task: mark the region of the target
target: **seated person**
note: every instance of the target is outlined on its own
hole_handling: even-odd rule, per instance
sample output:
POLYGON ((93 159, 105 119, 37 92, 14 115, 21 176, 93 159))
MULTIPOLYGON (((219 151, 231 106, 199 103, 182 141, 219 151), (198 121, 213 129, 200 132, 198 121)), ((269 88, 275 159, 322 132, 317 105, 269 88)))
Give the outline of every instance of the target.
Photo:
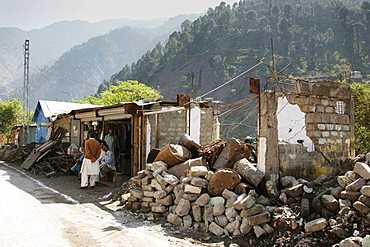
POLYGON ((81 177, 80 169, 81 171, 82 162, 84 158, 84 154, 83 152, 80 158, 76 160, 76 164, 70 168, 66 170, 68 171, 66 172, 77 172, 78 174, 79 181, 81 177))
POLYGON ((110 149, 109 151, 109 146, 106 144, 104 144, 103 147, 103 151, 105 151, 105 153, 100 162, 101 162, 100 167, 100 175, 101 177, 105 177, 106 173, 110 172, 111 171, 116 171, 115 164, 115 160, 113 152, 110 149))

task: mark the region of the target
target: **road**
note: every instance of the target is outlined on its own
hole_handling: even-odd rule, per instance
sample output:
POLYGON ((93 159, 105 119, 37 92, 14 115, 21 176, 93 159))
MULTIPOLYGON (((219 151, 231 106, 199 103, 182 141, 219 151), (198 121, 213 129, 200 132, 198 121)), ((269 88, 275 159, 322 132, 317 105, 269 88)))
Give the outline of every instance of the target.
POLYGON ((0 189, 1 193, 0 208, 0 246, 96 246, 131 246, 135 247, 146 246, 196 246, 188 241, 170 236, 164 232, 159 226, 147 221, 137 222, 131 220, 132 216, 123 214, 122 219, 126 224, 119 223, 113 215, 91 203, 82 203, 49 187, 29 176, 20 169, 8 165, 0 161, 0 189))

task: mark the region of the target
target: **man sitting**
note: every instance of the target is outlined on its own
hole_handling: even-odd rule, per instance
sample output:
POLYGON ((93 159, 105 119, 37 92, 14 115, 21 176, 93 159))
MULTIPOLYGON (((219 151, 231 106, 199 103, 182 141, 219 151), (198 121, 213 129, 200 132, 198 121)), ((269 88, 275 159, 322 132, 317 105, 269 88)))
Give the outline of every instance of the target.
POLYGON ((110 149, 109 151, 109 147, 106 143, 104 146, 103 144, 103 151, 105 151, 105 155, 102 157, 100 167, 100 174, 101 178, 105 177, 106 173, 113 171, 116 171, 114 154, 113 153, 110 149))

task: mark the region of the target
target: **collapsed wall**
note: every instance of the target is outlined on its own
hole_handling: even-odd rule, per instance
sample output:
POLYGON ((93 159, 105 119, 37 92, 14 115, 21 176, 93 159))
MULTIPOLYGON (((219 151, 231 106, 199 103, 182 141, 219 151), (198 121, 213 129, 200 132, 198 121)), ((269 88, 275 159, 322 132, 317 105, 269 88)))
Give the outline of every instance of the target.
POLYGON ((285 93, 272 91, 265 91, 261 96, 261 109, 259 141, 259 168, 267 174, 282 175, 289 175, 311 179, 315 178, 322 174, 334 174, 338 169, 338 165, 347 158, 355 156, 354 147, 354 111, 350 85, 346 83, 340 83, 328 81, 310 82, 296 81, 294 92, 285 93))

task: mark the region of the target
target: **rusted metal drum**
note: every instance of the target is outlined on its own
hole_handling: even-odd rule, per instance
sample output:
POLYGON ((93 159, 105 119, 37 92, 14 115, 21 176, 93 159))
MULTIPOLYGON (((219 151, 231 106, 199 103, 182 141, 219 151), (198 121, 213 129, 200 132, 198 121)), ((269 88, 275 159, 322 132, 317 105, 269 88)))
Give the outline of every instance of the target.
POLYGON ((189 135, 185 133, 185 134, 182 135, 179 141, 179 144, 185 147, 190 150, 191 154, 192 154, 192 158, 196 158, 199 157, 199 151, 198 151, 201 147, 201 145, 194 141, 189 135))
POLYGON ((160 149, 152 149, 149 153, 147 159, 147 163, 153 163, 155 159, 160 151, 160 149))
POLYGON ((232 169, 228 168, 221 168, 217 170, 216 171, 212 177, 209 182, 208 189, 209 194, 213 196, 217 196, 221 195, 224 190, 224 189, 233 190, 241 181, 241 176, 236 172, 232 169))
POLYGON ((168 166, 169 167, 171 167, 175 165, 185 161, 191 158, 191 152, 185 147, 181 145, 176 144, 172 142, 171 142, 165 146, 158 154, 154 161, 161 161, 165 162, 168 166))

